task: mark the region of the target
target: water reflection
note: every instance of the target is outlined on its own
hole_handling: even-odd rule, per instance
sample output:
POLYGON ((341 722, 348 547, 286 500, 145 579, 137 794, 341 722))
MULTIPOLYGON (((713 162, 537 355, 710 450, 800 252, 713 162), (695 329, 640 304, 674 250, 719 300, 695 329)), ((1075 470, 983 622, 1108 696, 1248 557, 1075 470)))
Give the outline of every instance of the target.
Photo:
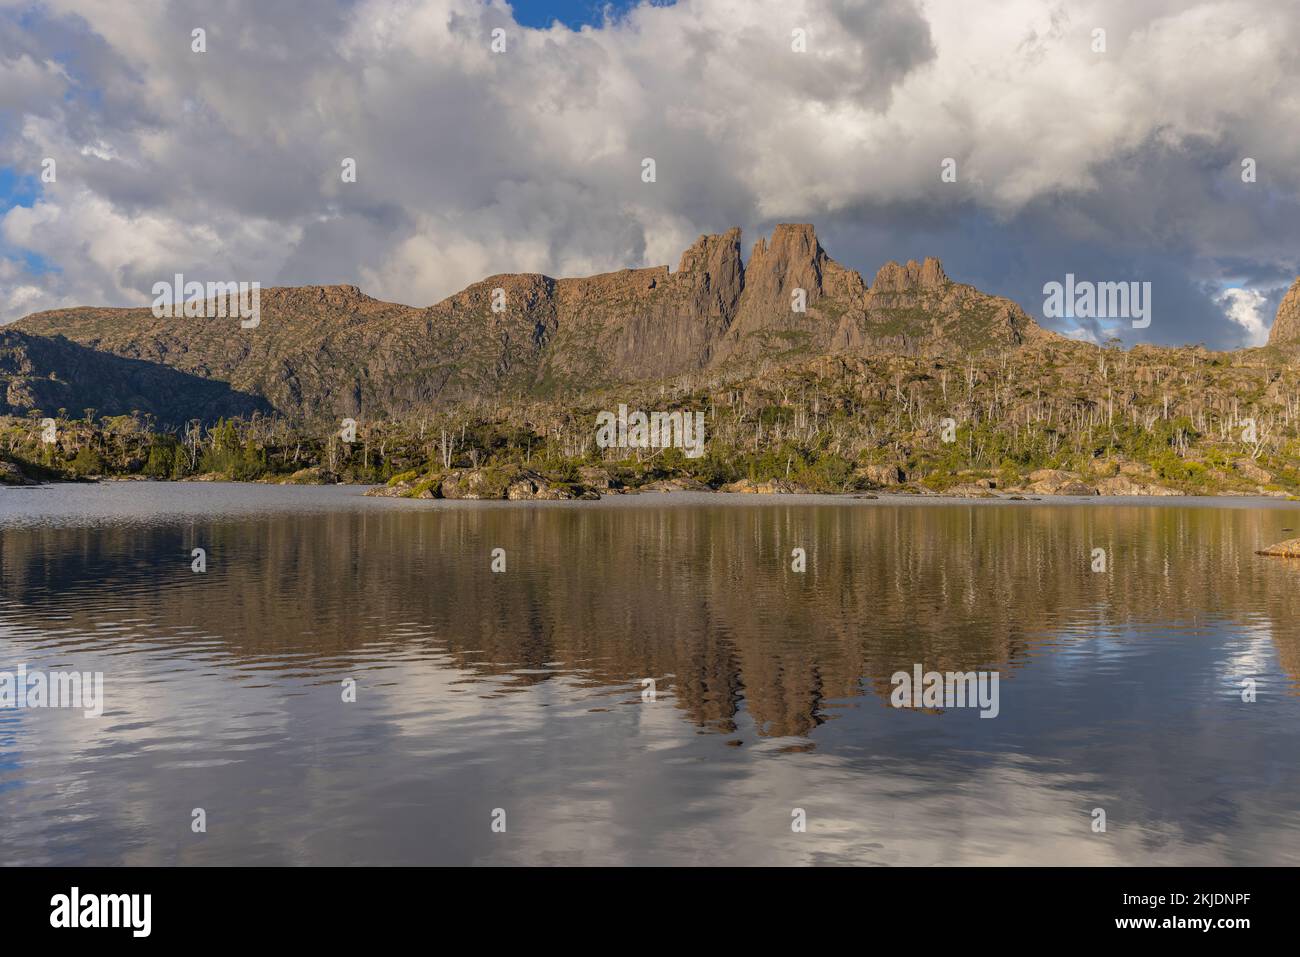
POLYGON ((1300 658, 1295 617, 1300 569, 1252 554, 1295 523, 1294 509, 1195 505, 957 505, 645 499, 582 505, 455 507, 359 499, 355 490, 153 485, 8 492, 0 501, 0 664, 104 670, 109 708, 97 723, 53 711, 0 712, 0 845, 6 860, 210 862, 983 862, 1295 862, 1300 658), (919 663, 932 670, 1000 670, 1002 714, 900 712, 888 707, 889 675, 919 663), (189 812, 206 807, 210 833, 190 834, 189 812), (490 833, 492 808, 508 809, 508 836, 490 833), (1109 833, 1091 833, 1089 811, 1107 807, 1109 833), (790 832, 791 808, 808 810, 809 833, 790 832), (207 549, 207 574, 190 572, 191 548, 207 549), (357 703, 341 702, 340 681, 357 678, 357 703), (790 571, 793 548, 807 549, 807 573, 790 571), (1260 700, 1242 703, 1240 681, 1255 679, 1260 700), (491 550, 505 548, 507 572, 490 572, 491 550), (1092 548, 1106 549, 1107 572, 1091 571, 1092 548), (641 701, 644 678, 656 680, 657 701, 641 701))

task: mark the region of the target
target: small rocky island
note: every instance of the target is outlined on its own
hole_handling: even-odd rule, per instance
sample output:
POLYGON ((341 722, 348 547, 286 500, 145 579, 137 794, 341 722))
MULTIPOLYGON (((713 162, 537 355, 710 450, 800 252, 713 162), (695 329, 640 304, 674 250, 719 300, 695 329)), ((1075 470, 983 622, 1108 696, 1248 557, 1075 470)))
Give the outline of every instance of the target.
POLYGON ((1265 549, 1258 550, 1255 554, 1266 556, 1290 558, 1300 558, 1300 538, 1294 538, 1273 544, 1265 549))

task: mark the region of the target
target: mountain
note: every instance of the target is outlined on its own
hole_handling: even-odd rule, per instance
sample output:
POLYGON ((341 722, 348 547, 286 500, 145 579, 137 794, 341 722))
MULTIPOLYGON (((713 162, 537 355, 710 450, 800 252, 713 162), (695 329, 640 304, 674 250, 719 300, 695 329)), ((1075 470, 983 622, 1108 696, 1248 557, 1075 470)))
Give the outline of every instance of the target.
POLYGON ((1300 278, 1297 277, 1280 303, 1268 340, 1269 345, 1287 345, 1300 342, 1300 278))
POLYGON ((52 417, 62 409, 79 417, 88 407, 108 416, 138 410, 175 425, 194 418, 205 420, 270 411, 270 404, 260 397, 237 392, 224 382, 189 374, 157 363, 137 360, 95 350, 60 337, 32 335, 12 329, 0 328, 0 382, 5 387, 0 397, 0 415, 23 415, 35 408, 52 417))
POLYGON ((1014 302, 950 280, 937 259, 882 266, 869 288, 859 273, 832 260, 819 245, 812 225, 778 225, 769 244, 761 238, 753 249, 734 323, 729 325, 717 354, 722 360, 771 358, 800 353, 840 353, 965 354, 1010 348, 1029 342, 1061 338, 1041 328, 1014 302), (796 288, 807 291, 807 314, 791 310, 791 298, 796 288))
MULTIPOLYGON (((584 278, 557 279, 535 273, 491 276, 432 306, 419 308, 375 300, 351 285, 264 289, 261 293, 261 323, 244 330, 236 319, 155 318, 149 309, 76 308, 34 314, 9 327, 29 337, 60 337, 92 351, 222 384, 234 395, 257 397, 284 415, 303 420, 347 416, 384 417, 501 395, 558 396, 606 386, 699 373, 706 375, 823 354, 968 355, 1061 338, 1039 326, 1013 302, 949 280, 938 260, 883 265, 869 287, 860 274, 828 257, 810 224, 784 225, 756 243, 747 265, 742 261, 740 229, 700 237, 683 255, 675 272, 667 266, 623 270, 584 278)), ((168 404, 167 384, 159 380, 163 392, 134 396, 140 409, 168 404)), ((109 384, 90 375, 77 385, 86 393, 111 393, 109 384)), ((115 393, 93 404, 104 412, 127 398, 115 393)))

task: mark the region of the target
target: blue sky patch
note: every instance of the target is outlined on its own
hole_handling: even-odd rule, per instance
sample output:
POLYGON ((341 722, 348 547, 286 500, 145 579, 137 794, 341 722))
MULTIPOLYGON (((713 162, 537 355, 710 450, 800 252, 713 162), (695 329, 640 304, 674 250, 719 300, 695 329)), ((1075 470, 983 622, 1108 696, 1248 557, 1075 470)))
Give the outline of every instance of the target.
MULTIPOLYGON (((548 28, 556 19, 575 31, 584 25, 600 26, 604 21, 604 11, 608 7, 613 15, 617 16, 638 5, 636 0, 516 0, 511 5, 517 22, 525 26, 536 28, 548 28)), ((670 6, 675 0, 654 0, 653 6, 670 6)))
POLYGON ((32 175, 22 175, 10 167, 0 166, 0 216, 15 206, 31 206, 41 192, 38 176, 32 175))
MULTIPOLYGON (((11 167, 0 166, 0 220, 12 209, 18 206, 32 206, 42 193, 38 177, 34 175, 20 174, 11 167)), ((11 247, 0 238, 0 257, 21 262, 29 273, 36 275, 60 272, 59 268, 41 256, 28 250, 11 247)))

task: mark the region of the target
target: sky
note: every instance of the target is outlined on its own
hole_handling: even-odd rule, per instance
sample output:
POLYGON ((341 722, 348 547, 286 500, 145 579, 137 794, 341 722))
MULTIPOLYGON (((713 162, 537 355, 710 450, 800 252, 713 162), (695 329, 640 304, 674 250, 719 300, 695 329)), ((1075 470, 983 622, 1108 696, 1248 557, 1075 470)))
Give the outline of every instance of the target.
POLYGON ((1011 298, 1050 328, 1085 338, 1232 348, 1263 342, 1281 296, 1300 272, 1300 24, 1293 4, 1263 0, 681 0, 675 3, 470 0, 172 0, 0 0, 0 322, 64 305, 148 305, 154 283, 174 276, 280 285, 352 283, 378 298, 426 306, 496 272, 538 272, 562 277, 677 261, 697 236, 742 227, 746 252, 778 222, 813 222, 826 252, 871 280, 884 261, 940 257, 950 277, 1011 298), (1044 317, 1045 283, 1151 282, 1151 323, 1044 317), (356 182, 344 182, 345 161, 355 161, 356 182), (654 159, 654 182, 643 180, 644 160, 654 159))
MULTIPOLYGON (((524 0, 511 5, 515 21, 522 26, 542 29, 550 27, 557 20, 573 30, 579 30, 583 25, 601 26, 607 18, 616 19, 637 6, 636 0, 562 0, 524 0)), ((671 6, 674 0, 657 0, 658 6, 671 6)))

